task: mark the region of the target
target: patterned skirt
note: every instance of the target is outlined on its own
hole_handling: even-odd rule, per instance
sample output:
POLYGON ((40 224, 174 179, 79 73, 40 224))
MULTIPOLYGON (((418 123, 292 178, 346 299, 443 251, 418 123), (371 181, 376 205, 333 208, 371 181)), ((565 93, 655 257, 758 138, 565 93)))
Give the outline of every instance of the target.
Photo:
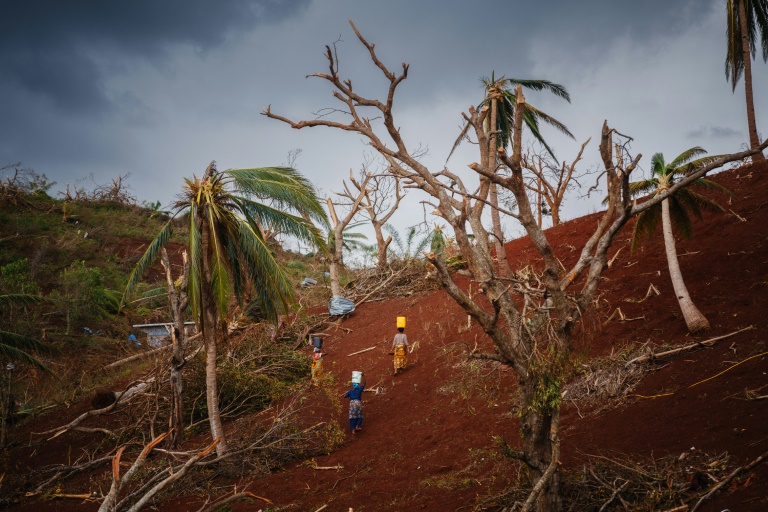
POLYGON ((394 358, 394 369, 405 369, 407 362, 407 350, 405 344, 398 344, 395 349, 394 358))
POLYGON ((362 418, 363 416, 362 404, 361 400, 357 399, 352 399, 354 400, 350 400, 349 407, 349 419, 355 419, 362 418))
POLYGON ((322 374, 322 359, 317 359, 312 361, 311 366, 311 379, 313 382, 320 378, 322 374))

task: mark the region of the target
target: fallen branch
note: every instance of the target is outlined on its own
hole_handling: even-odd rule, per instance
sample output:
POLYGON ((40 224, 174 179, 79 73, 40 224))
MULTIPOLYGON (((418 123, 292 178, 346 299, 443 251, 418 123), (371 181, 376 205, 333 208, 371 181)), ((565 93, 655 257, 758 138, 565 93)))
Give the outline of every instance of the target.
POLYGON ((698 347, 707 347, 711 346, 716 342, 733 336, 742 332, 755 329, 753 325, 728 334, 691 344, 678 348, 655 354, 653 352, 633 359, 627 362, 625 366, 628 366, 634 363, 640 363, 666 356, 672 355, 691 350, 698 347))
POLYGON ((348 357, 366 352, 376 349, 375 345, 374 347, 372 347, 355 352, 347 355, 347 357, 348 357))
POLYGON ((364 302, 372 295, 375 293, 385 285, 391 281, 394 277, 400 274, 410 266, 410 260, 403 268, 393 274, 361 299, 355 303, 355 306, 358 306, 364 302))
POLYGON ((768 458, 768 452, 765 452, 760 456, 746 466, 740 467, 734 470, 731 474, 716 485, 699 500, 690 512, 695 512, 703 503, 709 499, 721 489, 732 481, 738 474, 746 473, 752 470, 768 458))
POLYGON ((92 501, 96 499, 93 495, 85 493, 86 494, 73 494, 59 493, 55 493, 47 497, 54 499, 58 498, 75 499, 80 499, 88 501, 92 501))
POLYGON ((170 434, 167 432, 154 439, 144 447, 137 458, 126 473, 122 479, 120 476, 120 459, 125 449, 125 446, 121 446, 113 458, 112 465, 112 470, 113 480, 109 491, 97 512, 108 512, 113 509, 119 493, 122 488, 143 465, 146 458, 153 448, 170 434))
MULTIPOLYGON (((161 347, 137 354, 131 356, 111 363, 103 367, 102 370, 110 370, 133 361, 155 355, 171 349, 174 345, 171 344, 161 347)), ((202 332, 188 338, 187 343, 188 343, 202 336, 202 332)))
POLYGON ((244 498, 249 498, 258 499, 266 503, 271 505, 272 503, 269 499, 258 496, 250 492, 239 492, 214 502, 207 507, 198 511, 199 512, 214 512, 219 510, 223 510, 225 506, 234 501, 244 498))
POLYGON ((607 262, 607 267, 610 268, 611 268, 615 261, 619 255, 619 254, 624 247, 620 247, 616 252, 612 258, 607 262))
POLYGON ((218 437, 213 443, 197 454, 189 459, 179 470, 174 472, 158 483, 143 495, 132 507, 128 509, 128 512, 137 512, 142 509, 144 505, 158 493, 174 482, 182 478, 195 463, 212 453, 221 440, 218 437))
POLYGON ((645 296, 641 299, 635 299, 629 298, 623 300, 626 302, 637 303, 641 303, 649 298, 654 295, 656 296, 660 295, 659 290, 651 283, 649 287, 645 296))
POLYGON ((312 464, 314 465, 310 466, 312 469, 317 470, 334 470, 339 471, 343 469, 343 465, 329 466, 317 466, 316 464, 312 464))
POLYGON ((623 313, 620 308, 616 308, 616 309, 603 324, 604 326, 609 322, 618 314, 618 320, 623 322, 627 322, 645 319, 645 316, 638 317, 632 318, 627 318, 623 313))
POLYGON ((102 415, 110 412, 120 404, 122 400, 126 400, 136 394, 127 395, 127 391, 138 386, 135 382, 130 384, 126 387, 126 391, 119 393, 115 393, 116 397, 115 402, 106 407, 87 411, 79 416, 74 420, 67 424, 56 428, 41 432, 35 432, 34 435, 47 435, 55 433, 52 437, 47 440, 50 440, 76 427, 86 419, 93 416, 102 415))
MULTIPOLYGON (((631 480, 628 480, 618 488, 614 490, 611 496, 601 507, 598 512, 603 512, 615 499, 619 494, 621 492, 632 483, 631 480)), ((592 474, 596 477, 596 475, 592 474)))

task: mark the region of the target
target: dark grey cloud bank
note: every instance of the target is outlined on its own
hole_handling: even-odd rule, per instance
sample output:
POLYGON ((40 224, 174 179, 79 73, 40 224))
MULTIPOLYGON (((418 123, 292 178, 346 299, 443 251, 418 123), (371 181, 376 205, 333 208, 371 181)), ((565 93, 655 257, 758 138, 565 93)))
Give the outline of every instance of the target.
MULTIPOLYGON (((441 166, 458 132, 461 111, 481 99, 480 77, 491 74, 552 80, 568 87, 573 104, 543 94, 531 94, 529 100, 567 124, 580 142, 591 136, 596 142, 603 119, 636 138, 635 149, 649 157, 653 152, 677 153, 695 144, 717 153, 737 150, 746 134, 742 88, 733 95, 723 73, 725 19, 722 0, 625 0, 485 1, 446 0, 441 2, 332 0, 132 1, 32 1, 4 3, 0 17, 0 164, 20 160, 64 184, 93 174, 104 183, 117 174, 132 173, 131 182, 139 199, 169 201, 178 190, 182 177, 201 172, 210 160, 217 159, 222 168, 280 164, 290 149, 303 148, 298 167, 326 191, 335 189, 351 167, 358 169, 366 147, 359 137, 320 129, 296 131, 259 115, 264 106, 296 118, 335 104, 328 86, 305 75, 326 69, 323 46, 337 40, 343 73, 352 77, 358 90, 381 95, 386 86, 346 22, 352 18, 386 63, 395 69, 402 60, 411 64, 409 79, 400 87, 397 116, 410 143, 429 146, 428 165, 441 166)), ((768 82, 768 65, 755 64, 755 86, 759 127, 768 124, 766 96, 758 94, 768 82)), ((554 133, 545 134, 560 157, 570 158, 575 144, 554 133)), ((422 198, 413 193, 396 224, 411 224, 422 198)), ((460 170, 475 158, 470 145, 453 157, 451 165, 460 170)), ((588 149, 584 164, 597 161, 597 151, 588 149)))
POLYGON ((107 109, 110 102, 103 83, 105 74, 121 66, 121 61, 128 59, 145 59, 161 66, 168 59, 172 59, 173 45, 187 44, 202 52, 217 46, 234 33, 254 29, 261 24, 274 23, 293 15, 307 5, 310 0, 234 0, 214 3, 209 0, 140 0, 128 2, 116 2, 97 0, 64 1, 56 0, 38 1, 33 0, 24 2, 5 2, 0 23, 0 66, 3 85, 47 101, 55 108, 79 115, 107 109))

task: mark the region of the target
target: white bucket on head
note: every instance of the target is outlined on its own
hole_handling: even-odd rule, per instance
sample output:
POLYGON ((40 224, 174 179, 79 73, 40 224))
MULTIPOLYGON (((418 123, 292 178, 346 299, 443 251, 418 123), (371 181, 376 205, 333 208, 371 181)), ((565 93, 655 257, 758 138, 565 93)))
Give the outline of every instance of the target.
POLYGON ((360 384, 362 379, 362 372, 360 371, 352 371, 352 383, 355 383, 360 384))

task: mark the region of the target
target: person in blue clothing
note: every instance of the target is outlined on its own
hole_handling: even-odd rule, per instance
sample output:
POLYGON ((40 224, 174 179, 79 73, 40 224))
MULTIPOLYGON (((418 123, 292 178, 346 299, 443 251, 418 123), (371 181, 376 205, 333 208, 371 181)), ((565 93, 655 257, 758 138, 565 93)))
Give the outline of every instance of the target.
POLYGON ((344 398, 349 398, 349 419, 351 432, 354 434, 362 429, 361 425, 363 420, 362 397, 366 382, 364 373, 362 376, 361 383, 353 383, 352 388, 343 395, 344 398))

